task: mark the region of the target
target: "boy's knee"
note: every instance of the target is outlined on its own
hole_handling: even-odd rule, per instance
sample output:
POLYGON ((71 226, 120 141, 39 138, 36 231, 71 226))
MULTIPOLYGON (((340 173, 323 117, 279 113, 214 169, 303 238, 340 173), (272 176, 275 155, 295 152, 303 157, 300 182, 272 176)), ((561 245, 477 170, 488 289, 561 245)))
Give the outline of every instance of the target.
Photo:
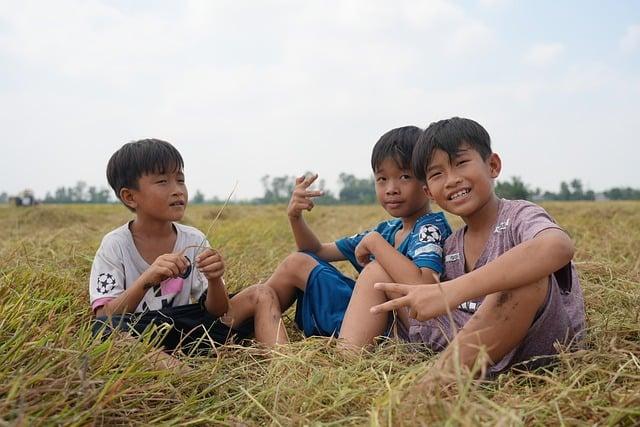
POLYGON ((271 287, 261 284, 255 286, 252 293, 252 302, 256 305, 268 304, 273 303, 278 301, 277 293, 271 287))
POLYGON ((288 274, 301 278, 306 278, 318 263, 313 257, 301 252, 294 252, 286 257, 281 264, 281 268, 288 274))
POLYGON ((384 281, 388 281, 392 279, 380 264, 375 261, 372 261, 365 266, 360 274, 360 277, 365 277, 368 279, 365 281, 361 281, 368 283, 372 286, 377 282, 384 281))

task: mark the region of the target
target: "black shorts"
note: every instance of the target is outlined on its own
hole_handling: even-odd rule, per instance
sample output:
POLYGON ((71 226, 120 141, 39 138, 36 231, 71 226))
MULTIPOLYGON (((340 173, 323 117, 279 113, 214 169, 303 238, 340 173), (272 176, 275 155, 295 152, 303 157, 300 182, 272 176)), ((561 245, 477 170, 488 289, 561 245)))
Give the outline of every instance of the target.
POLYGON ((253 318, 248 320, 236 329, 232 329, 208 313, 201 303, 196 303, 176 307, 172 307, 140 313, 128 313, 111 317, 103 316, 98 317, 93 321, 92 330, 94 336, 101 334, 103 338, 108 337, 113 329, 116 329, 136 335, 142 334, 147 328, 156 327, 156 332, 161 334, 159 345, 170 351, 180 347, 183 351, 188 352, 195 350, 199 352, 206 352, 212 349, 211 339, 217 345, 228 343, 239 343, 253 336, 253 318), (171 325, 167 332, 164 325, 171 325))

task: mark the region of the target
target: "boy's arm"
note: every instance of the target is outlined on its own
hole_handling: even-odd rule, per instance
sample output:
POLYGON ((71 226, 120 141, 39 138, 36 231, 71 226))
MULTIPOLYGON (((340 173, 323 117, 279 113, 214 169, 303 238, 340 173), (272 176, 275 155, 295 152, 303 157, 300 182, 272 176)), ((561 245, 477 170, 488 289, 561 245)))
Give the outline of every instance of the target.
POLYGON ((323 195, 322 191, 309 190, 308 187, 317 179, 318 174, 307 177, 300 177, 296 178, 296 184, 287 211, 288 216, 292 231, 298 250, 310 252, 327 261, 333 261, 344 260, 345 258, 334 243, 321 243, 315 234, 304 220, 302 213, 304 210, 311 211, 314 206, 312 198, 323 195))
POLYGON ((417 284, 431 284, 439 281, 439 274, 433 270, 428 268, 420 268, 411 260, 401 253, 384 239, 380 233, 374 231, 367 234, 362 240, 356 249, 356 259, 363 265, 370 262, 369 254, 374 255, 376 261, 387 273, 394 281, 412 285, 417 284))
POLYGON ((139 303, 143 298, 149 287, 161 282, 167 278, 172 277, 176 277, 186 270, 188 266, 186 259, 180 254, 166 254, 157 258, 151 266, 142 274, 136 279, 132 285, 117 296, 104 304, 95 311, 96 316, 108 316, 130 312, 134 312, 139 303))
POLYGON ((483 296, 503 291, 509 291, 537 281, 550 275, 562 268, 571 261, 574 251, 573 243, 563 230, 551 228, 542 231, 533 238, 514 247, 484 266, 450 281, 435 285, 428 285, 417 287, 400 284, 389 284, 381 283, 374 285, 377 289, 399 293, 403 296, 371 308, 373 313, 393 310, 406 305, 417 320, 427 320, 438 316, 466 301, 483 296))

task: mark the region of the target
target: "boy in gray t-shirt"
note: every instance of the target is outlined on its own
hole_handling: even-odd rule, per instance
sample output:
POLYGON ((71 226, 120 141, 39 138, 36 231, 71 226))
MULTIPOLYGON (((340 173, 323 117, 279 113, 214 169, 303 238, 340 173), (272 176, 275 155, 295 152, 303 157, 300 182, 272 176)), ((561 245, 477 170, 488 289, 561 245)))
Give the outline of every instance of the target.
POLYGON ((520 366, 535 367, 548 362, 557 351, 555 344, 571 345, 579 341, 586 325, 582 292, 572 260, 574 249, 571 239, 540 206, 524 201, 499 200, 494 191, 493 182, 501 170, 501 159, 491 151, 489 134, 477 122, 467 119, 453 118, 431 124, 424 133, 414 151, 413 163, 414 173, 427 182, 429 196, 447 212, 459 215, 466 225, 452 234, 445 244, 445 282, 434 285, 414 285, 378 283, 375 287, 388 293, 390 301, 372 308, 373 313, 408 308, 411 319, 410 327, 399 331, 399 335, 409 341, 423 343, 435 351, 443 351, 432 373, 452 371, 458 362, 467 367, 474 366, 483 347, 489 360, 480 361, 489 374, 499 373, 520 362, 526 362, 520 366))
POLYGON ((94 259, 89 284, 90 303, 95 316, 94 333, 104 332, 109 333, 116 328, 136 335, 153 326, 160 327, 165 333, 160 344, 169 351, 179 346, 193 345, 208 348, 212 341, 224 343, 233 336, 240 339, 248 337, 254 332, 257 339, 269 346, 286 340, 286 332, 282 323, 277 296, 273 290, 263 286, 251 287, 240 292, 244 299, 230 303, 223 278, 225 267, 224 261, 218 252, 209 247, 206 236, 195 228, 179 224, 188 203, 188 193, 183 170, 183 160, 177 149, 167 142, 155 139, 146 139, 126 144, 113 154, 107 166, 107 178, 116 195, 135 215, 134 219, 107 234, 103 239, 94 259), (243 318, 243 322, 235 322, 229 319, 243 318))

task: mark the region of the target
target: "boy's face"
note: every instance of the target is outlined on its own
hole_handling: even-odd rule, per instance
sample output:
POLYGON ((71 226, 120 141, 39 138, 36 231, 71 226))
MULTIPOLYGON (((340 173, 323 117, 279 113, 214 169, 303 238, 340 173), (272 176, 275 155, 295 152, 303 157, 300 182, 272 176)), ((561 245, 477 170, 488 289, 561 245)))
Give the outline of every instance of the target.
POLYGON ((148 174, 141 176, 138 182, 138 189, 124 189, 120 193, 124 196, 123 201, 135 210, 137 216, 144 216, 163 221, 176 221, 181 220, 184 214, 188 199, 188 192, 186 187, 184 174, 182 170, 161 174, 148 174))
POLYGON ((374 174, 376 195, 379 202, 386 211, 391 215, 398 218, 416 218, 422 215, 428 211, 428 198, 425 191, 423 183, 416 178, 410 170, 402 169, 393 158, 387 158, 379 164, 374 174))
POLYGON ((479 153, 467 144, 462 144, 455 157, 451 159, 445 151, 438 149, 434 152, 426 170, 427 192, 432 199, 443 209, 464 218, 472 215, 483 207, 495 195, 493 189, 493 179, 498 176, 501 168, 501 162, 499 156, 494 152, 484 161, 479 153))

